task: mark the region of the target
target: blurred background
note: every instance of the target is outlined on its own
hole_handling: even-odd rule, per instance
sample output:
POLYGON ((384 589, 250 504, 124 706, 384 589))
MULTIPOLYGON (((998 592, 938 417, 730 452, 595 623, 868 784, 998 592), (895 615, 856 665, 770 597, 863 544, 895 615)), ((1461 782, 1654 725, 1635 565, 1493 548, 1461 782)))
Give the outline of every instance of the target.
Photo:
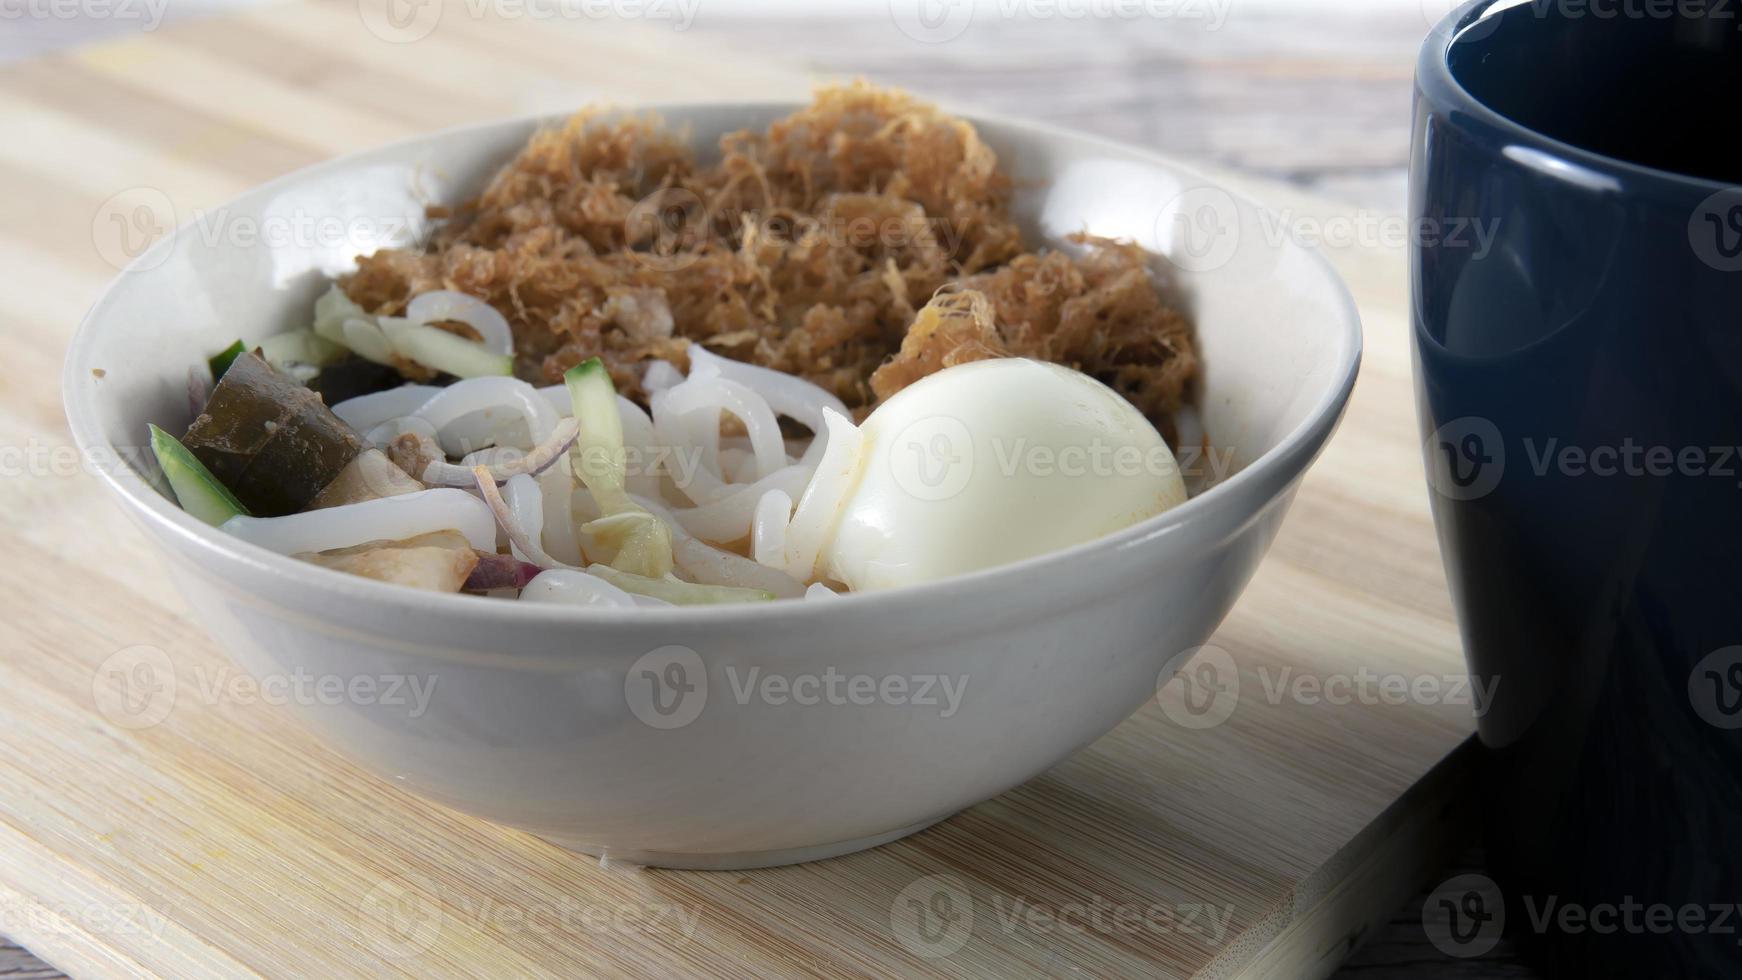
MULTIPOLYGON (((765 0, 462 0, 461 9, 560 29, 636 27, 667 34, 673 47, 702 42, 824 77, 863 76, 910 87, 942 100, 1052 120, 1255 174, 1285 179, 1367 207, 1401 208, 1407 140, 1409 81, 1415 50, 1430 24, 1452 8, 1451 0, 765 0)), ((185 22, 245 13, 281 0, 0 0, 0 66, 88 42, 153 32, 185 22)), ((411 36, 437 0, 363 0, 389 26, 402 17, 411 36)), ((577 92, 522 93, 537 109, 573 106, 577 92)))

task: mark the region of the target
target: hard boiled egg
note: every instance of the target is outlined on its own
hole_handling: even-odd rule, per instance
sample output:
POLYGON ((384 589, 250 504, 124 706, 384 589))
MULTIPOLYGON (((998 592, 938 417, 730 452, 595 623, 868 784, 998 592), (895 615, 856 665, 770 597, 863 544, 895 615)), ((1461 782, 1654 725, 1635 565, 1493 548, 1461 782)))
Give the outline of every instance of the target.
POLYGON ((862 425, 853 473, 832 535, 822 546, 816 570, 858 592, 933 581, 1066 548, 1129 526, 1184 502, 1187 495, 1177 462, 1160 434, 1134 406, 1102 383, 1067 367, 1025 359, 996 359, 947 368, 904 389, 876 409, 862 425))

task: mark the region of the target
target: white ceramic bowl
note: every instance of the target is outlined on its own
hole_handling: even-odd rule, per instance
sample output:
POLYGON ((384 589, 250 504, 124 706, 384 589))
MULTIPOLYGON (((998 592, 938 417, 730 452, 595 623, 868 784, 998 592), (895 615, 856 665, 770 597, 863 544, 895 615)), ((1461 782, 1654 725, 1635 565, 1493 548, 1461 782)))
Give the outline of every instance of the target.
MULTIPOLYGON (((833 856, 894 839, 1024 782, 1109 731, 1152 696, 1169 663, 1213 634, 1271 543, 1301 477, 1334 431, 1356 376, 1362 341, 1347 291, 1320 255, 1270 237, 1258 208, 1145 151, 1044 127, 983 118, 974 122, 1020 185, 1016 207, 1035 233, 1055 241, 1076 230, 1134 239, 1180 266, 1177 285, 1197 320, 1205 372, 1204 423, 1214 446, 1232 451, 1238 472, 1182 506, 1108 538, 1058 553, 928 586, 826 600, 718 608, 594 610, 415 592, 300 563, 235 541, 185 515, 154 486, 155 475, 116 465, 106 478, 127 511, 162 547, 167 568, 203 625, 250 672, 345 695, 291 699, 312 729, 373 772, 447 805, 586 851, 644 864, 694 868, 756 867, 833 856)), ((314 297, 359 254, 412 241, 426 229, 425 203, 462 200, 518 149, 540 120, 522 119, 444 132, 313 167, 254 190, 145 253, 96 303, 71 346, 64 377, 66 410, 82 450, 136 460, 150 421, 177 432, 188 422, 186 370, 239 335, 248 340, 308 323, 314 297)), ((724 131, 762 126, 793 106, 661 106, 706 148, 724 131)))

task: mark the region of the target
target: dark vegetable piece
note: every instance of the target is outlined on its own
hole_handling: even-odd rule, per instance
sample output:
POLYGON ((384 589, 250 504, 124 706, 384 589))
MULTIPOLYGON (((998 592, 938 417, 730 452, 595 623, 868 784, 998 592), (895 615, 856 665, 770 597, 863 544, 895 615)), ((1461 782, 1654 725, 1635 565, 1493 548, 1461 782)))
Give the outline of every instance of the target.
POLYGON ((407 382, 394 368, 358 357, 352 356, 322 368, 319 374, 307 386, 321 395, 327 405, 335 405, 352 398, 402 386, 407 382))
POLYGON ((476 551, 477 562, 463 586, 465 591, 486 591, 508 588, 516 589, 523 588, 543 570, 536 565, 522 561, 512 556, 476 551))
POLYGON ((241 341, 237 340, 231 345, 209 359, 208 364, 214 381, 221 380, 237 356, 241 354, 246 349, 241 341))
POLYGON ((204 410, 181 441, 254 515, 271 517, 299 512, 363 450, 361 438, 325 406, 319 395, 276 371, 255 353, 245 352, 236 357, 215 389, 204 410))

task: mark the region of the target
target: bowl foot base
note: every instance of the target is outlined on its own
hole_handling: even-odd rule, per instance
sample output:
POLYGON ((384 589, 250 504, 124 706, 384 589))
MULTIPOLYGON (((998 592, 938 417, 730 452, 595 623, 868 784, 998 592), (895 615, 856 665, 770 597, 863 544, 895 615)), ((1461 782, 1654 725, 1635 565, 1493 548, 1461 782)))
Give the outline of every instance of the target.
POLYGON ((565 848, 613 862, 651 867, 684 870, 746 870, 795 864, 837 857, 889 843, 929 827, 946 817, 938 817, 895 830, 856 839, 826 844, 784 849, 716 854, 702 853, 697 854, 613 849, 557 835, 539 835, 544 839, 565 848))

